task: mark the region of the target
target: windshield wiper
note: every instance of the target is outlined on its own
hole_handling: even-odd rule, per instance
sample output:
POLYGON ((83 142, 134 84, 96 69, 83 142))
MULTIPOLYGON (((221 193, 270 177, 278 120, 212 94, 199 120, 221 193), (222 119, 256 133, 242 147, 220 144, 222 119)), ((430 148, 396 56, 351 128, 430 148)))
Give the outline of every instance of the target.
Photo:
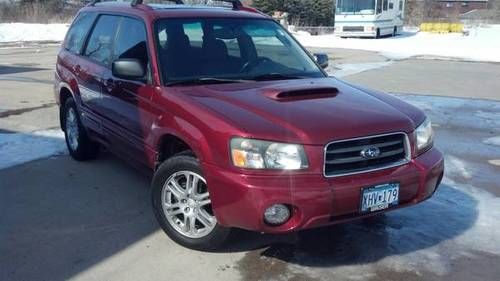
POLYGON ((265 74, 252 77, 251 80, 260 81, 283 80, 300 79, 305 78, 300 76, 289 75, 277 73, 268 73, 270 74, 265 74))
POLYGON ((168 82, 166 84, 167 86, 180 85, 199 85, 214 84, 233 83, 237 83, 248 82, 248 80, 236 79, 212 78, 214 77, 203 77, 205 78, 188 79, 184 80, 180 80, 168 82))

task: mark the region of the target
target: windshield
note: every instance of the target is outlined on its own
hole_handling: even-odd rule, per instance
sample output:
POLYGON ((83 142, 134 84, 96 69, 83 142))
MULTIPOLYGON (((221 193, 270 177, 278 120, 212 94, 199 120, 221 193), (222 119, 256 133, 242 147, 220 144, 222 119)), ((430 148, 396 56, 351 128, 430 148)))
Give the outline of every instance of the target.
POLYGON ((226 81, 230 79, 241 81, 251 80, 292 79, 318 77, 324 77, 323 73, 301 47, 282 29, 280 25, 271 20, 243 19, 164 19, 156 22, 155 29, 159 61, 164 83, 171 84, 186 81, 205 81, 213 83, 226 81))
POLYGON ((337 0, 336 13, 337 14, 352 14, 371 15, 375 13, 375 0, 337 0))

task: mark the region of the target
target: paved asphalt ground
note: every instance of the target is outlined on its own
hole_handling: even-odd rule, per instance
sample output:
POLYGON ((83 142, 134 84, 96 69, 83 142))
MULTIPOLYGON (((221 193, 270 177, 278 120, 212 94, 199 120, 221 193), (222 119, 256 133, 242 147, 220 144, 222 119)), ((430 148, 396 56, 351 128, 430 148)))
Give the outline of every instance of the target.
MULTIPOLYGON (((83 163, 74 162, 66 155, 43 159, 0 170, 0 280, 306 280, 498 280, 500 259, 498 252, 498 228, 480 232, 480 222, 488 221, 484 214, 484 206, 476 202, 476 198, 453 185, 472 185, 479 188, 481 197, 499 212, 498 198, 500 194, 498 157, 500 152, 484 147, 482 154, 464 150, 449 142, 437 142, 446 154, 460 155, 463 151, 468 162, 475 164, 481 177, 468 177, 466 173, 449 173, 449 180, 443 184, 437 196, 423 205, 392 213, 378 220, 354 223, 299 233, 278 236, 236 231, 227 246, 221 252, 209 253, 193 251, 178 246, 166 237, 156 223, 150 206, 149 177, 108 153, 94 161, 83 163), (482 235, 476 242, 468 233, 477 233, 482 235)), ((398 94, 423 104, 420 95, 486 99, 478 103, 462 101, 458 115, 481 114, 473 124, 464 124, 451 113, 425 111, 437 117, 437 134, 478 144, 486 137, 500 135, 497 118, 500 114, 500 64, 435 60, 415 58, 388 62, 386 58, 371 52, 336 49, 324 49, 333 59, 332 71, 374 63, 386 63, 384 67, 346 76, 342 78, 369 87, 398 94), (484 126, 473 127, 482 122, 486 122, 484 126)), ((32 46, 24 48, 0 49, 0 133, 18 133, 58 127, 58 116, 52 93, 52 78, 57 47, 32 46)), ((455 158, 447 158, 454 168, 461 167, 455 158)))

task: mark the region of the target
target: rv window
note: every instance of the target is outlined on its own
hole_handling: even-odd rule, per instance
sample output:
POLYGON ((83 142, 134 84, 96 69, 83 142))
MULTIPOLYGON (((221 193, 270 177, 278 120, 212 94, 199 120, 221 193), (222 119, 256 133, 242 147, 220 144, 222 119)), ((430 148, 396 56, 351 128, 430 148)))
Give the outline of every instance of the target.
POLYGON ((375 0, 337 0, 336 10, 336 14, 348 14, 373 15, 375 12, 375 0))
POLYGON ((383 10, 386 11, 387 11, 388 7, 388 0, 383 0, 383 10))
POLYGON ((394 4, 392 3, 393 2, 389 3, 389 9, 393 9, 394 8, 394 4))
POLYGON ((403 1, 399 1, 399 11, 402 11, 403 9, 403 1))

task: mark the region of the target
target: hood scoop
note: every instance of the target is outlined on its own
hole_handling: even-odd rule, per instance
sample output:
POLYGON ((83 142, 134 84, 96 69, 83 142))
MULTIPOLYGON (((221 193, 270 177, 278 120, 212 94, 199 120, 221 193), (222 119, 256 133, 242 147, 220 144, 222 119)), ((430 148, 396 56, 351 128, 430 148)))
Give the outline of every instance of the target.
POLYGON ((338 93, 338 89, 334 87, 322 87, 320 88, 308 88, 288 90, 283 91, 281 90, 274 89, 266 91, 265 95, 269 98, 274 100, 286 102, 287 101, 305 100, 314 99, 330 98, 335 97, 338 93))

